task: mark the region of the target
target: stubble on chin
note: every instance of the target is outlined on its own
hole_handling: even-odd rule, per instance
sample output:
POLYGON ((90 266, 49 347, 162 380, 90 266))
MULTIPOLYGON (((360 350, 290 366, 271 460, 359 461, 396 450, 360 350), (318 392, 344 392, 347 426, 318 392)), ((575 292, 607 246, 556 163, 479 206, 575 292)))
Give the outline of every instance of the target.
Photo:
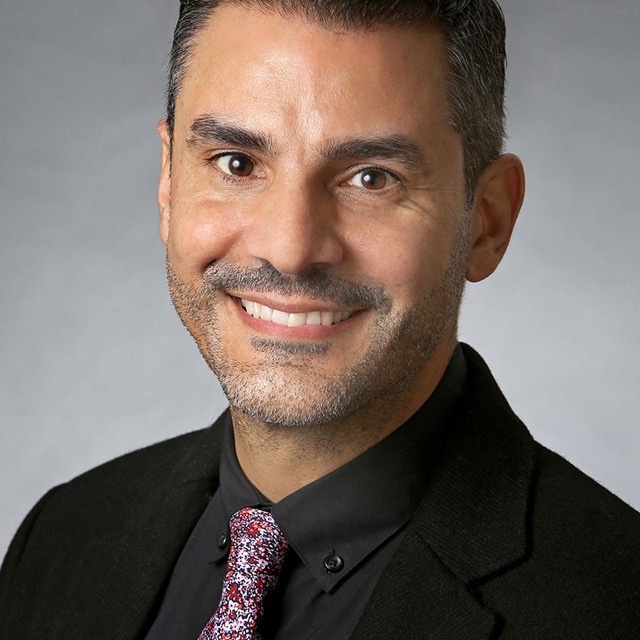
POLYGON ((299 427, 337 423, 348 418, 364 407, 379 404, 387 397, 402 395, 448 336, 455 338, 459 308, 464 288, 470 235, 461 224, 444 274, 437 286, 411 307, 400 311, 393 308, 390 298, 380 286, 354 284, 318 271, 298 277, 283 276, 269 265, 251 269, 217 263, 210 265, 200 283, 184 283, 167 258, 167 273, 171 297, 182 322, 193 337, 207 363, 218 378, 231 406, 244 415, 259 422, 286 427, 299 427), (335 346, 328 341, 309 343, 254 337, 249 341, 249 349, 256 355, 253 361, 237 361, 228 351, 224 325, 220 326, 220 307, 223 303, 225 288, 243 291, 271 291, 281 295, 298 295, 312 299, 326 299, 338 305, 362 305, 371 316, 365 349, 354 363, 333 370, 325 365, 334 355, 335 346))

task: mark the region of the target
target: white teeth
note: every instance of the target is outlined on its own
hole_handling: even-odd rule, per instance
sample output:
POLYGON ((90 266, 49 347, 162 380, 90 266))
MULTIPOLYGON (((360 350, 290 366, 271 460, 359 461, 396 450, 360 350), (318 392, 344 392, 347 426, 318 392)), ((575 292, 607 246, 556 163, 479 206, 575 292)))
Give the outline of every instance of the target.
POLYGON ((265 305, 262 305, 261 313, 260 314, 260 318, 264 320, 271 321, 272 319, 273 310, 265 305))
POLYGON ((283 326, 294 327, 309 325, 318 325, 329 326, 344 321, 353 315, 353 312, 347 311, 338 312, 326 311, 313 311, 305 313, 288 313, 245 299, 241 299, 241 303, 246 312, 253 317, 272 322, 283 326))
POLYGON ((289 313, 288 324, 289 327, 297 327, 306 325, 307 314, 305 313, 294 313, 290 314, 289 313))
POLYGON ((279 310, 273 309, 272 312, 272 317, 271 322, 281 325, 288 326, 288 322, 289 314, 279 310))

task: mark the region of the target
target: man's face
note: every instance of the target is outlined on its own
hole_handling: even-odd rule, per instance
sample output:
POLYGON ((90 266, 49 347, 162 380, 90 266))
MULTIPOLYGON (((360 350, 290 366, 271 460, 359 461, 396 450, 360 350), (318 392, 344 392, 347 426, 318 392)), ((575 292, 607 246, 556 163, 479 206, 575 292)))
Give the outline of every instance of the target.
POLYGON ((453 343, 468 254, 470 226, 466 207, 460 135, 448 124, 446 104, 446 63, 443 39, 436 26, 401 28, 380 27, 366 33, 336 33, 306 22, 224 4, 196 37, 176 107, 172 162, 169 173, 168 134, 163 131, 164 159, 160 188, 161 234, 167 246, 170 289, 177 310, 224 389, 234 409, 267 422, 286 425, 320 424, 339 420, 391 397, 418 398, 449 356, 453 343))

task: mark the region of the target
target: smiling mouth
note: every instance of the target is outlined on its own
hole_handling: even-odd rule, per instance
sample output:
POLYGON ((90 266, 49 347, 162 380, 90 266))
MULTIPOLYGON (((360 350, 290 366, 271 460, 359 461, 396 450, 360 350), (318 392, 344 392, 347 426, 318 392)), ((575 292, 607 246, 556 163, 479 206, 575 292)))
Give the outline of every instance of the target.
POLYGON ((257 319, 261 319, 279 325, 289 327, 316 326, 328 326, 340 323, 354 315, 355 311, 313 311, 301 313, 290 313, 271 308, 266 305, 255 302, 245 299, 240 299, 241 306, 248 314, 257 319))

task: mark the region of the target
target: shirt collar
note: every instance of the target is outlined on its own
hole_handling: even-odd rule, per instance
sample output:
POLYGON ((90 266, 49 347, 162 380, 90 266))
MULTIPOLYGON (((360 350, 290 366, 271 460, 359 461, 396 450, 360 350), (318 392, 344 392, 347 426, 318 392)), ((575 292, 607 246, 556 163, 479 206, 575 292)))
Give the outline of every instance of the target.
MULTIPOLYGON (((365 559, 386 541, 401 531, 410 519, 428 483, 431 468, 430 457, 437 450, 442 431, 456 401, 462 395, 466 374, 466 363, 458 345, 442 379, 428 400, 410 419, 383 440, 353 460, 327 475, 307 485, 273 505, 264 499, 242 472, 235 456, 231 420, 226 420, 220 471, 220 491, 226 520, 238 509, 248 506, 265 508, 271 512, 293 549, 325 591, 331 591, 365 559), (324 564, 339 557, 339 570, 329 571, 324 564)), ((219 560, 227 551, 223 548, 213 560, 219 560)))

